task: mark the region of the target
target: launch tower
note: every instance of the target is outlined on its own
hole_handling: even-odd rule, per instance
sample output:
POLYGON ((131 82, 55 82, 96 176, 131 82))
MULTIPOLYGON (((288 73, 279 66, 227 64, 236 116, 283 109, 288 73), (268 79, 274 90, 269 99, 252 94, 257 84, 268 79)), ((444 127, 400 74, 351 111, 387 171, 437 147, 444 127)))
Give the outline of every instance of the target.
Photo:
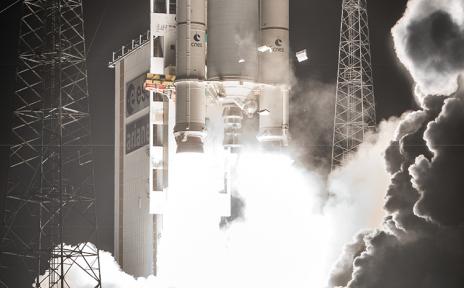
POLYGON ((334 124, 332 159, 332 169, 334 169, 348 158, 350 154, 356 150, 359 145, 363 142, 366 132, 375 128, 376 123, 375 104, 369 36, 367 5, 366 0, 343 0, 340 35, 339 57, 334 124))
POLYGON ((4 209, 0 243, 0 253, 3 266, 1 272, 0 283, 2 287, 30 287, 34 280, 35 287, 70 287, 64 276, 71 270, 81 270, 93 280, 92 287, 101 287, 98 249, 86 243, 72 249, 63 243, 73 245, 90 242, 96 244, 96 208, 94 188, 94 174, 92 150, 90 145, 91 123, 87 77, 83 12, 81 0, 24 0, 19 39, 19 53, 14 100, 14 111, 9 166, 9 182, 4 201, 4 209), (39 278, 47 270, 45 276, 39 278))

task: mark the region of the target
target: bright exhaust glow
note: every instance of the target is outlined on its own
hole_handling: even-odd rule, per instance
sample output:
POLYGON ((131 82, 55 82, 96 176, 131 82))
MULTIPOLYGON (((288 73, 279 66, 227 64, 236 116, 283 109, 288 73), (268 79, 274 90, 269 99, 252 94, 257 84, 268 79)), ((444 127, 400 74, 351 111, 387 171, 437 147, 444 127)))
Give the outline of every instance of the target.
MULTIPOLYGON (((277 154, 264 154, 254 151, 243 152, 239 155, 233 155, 237 164, 235 172, 237 195, 244 204, 241 216, 221 229, 215 203, 216 195, 223 187, 223 173, 225 154, 220 144, 207 146, 206 154, 187 153, 175 155, 170 172, 173 180, 169 188, 163 223, 163 231, 159 248, 158 277, 152 277, 135 279, 121 271, 108 253, 100 251, 103 287, 122 288, 234 288, 238 287, 249 288, 263 287, 270 288, 326 288, 330 270, 346 244, 361 230, 377 227, 381 223, 384 192, 388 188, 390 175, 386 173, 382 154, 395 132, 397 121, 380 124, 376 140, 362 145, 353 159, 330 175, 329 182, 315 172, 308 172, 295 166, 289 157, 277 154), (327 183, 333 197, 327 202, 327 183), (370 171, 372 175, 366 179, 365 171, 370 171)), ((74 269, 65 277, 73 283, 82 283, 81 288, 91 288, 88 276, 80 274, 74 269)))
POLYGON ((316 175, 305 175, 293 166, 292 161, 284 156, 276 154, 245 153, 239 157, 237 169, 237 185, 241 198, 245 201, 244 221, 233 222, 222 231, 218 226, 220 219, 215 209, 215 195, 218 191, 214 184, 215 157, 206 158, 208 154, 185 154, 177 155, 173 165, 176 181, 170 188, 167 207, 163 225, 164 231, 160 246, 159 271, 162 278, 168 283, 168 287, 184 288, 249 287, 323 287, 330 267, 328 260, 330 229, 326 219, 318 213, 318 190, 322 185, 316 175))

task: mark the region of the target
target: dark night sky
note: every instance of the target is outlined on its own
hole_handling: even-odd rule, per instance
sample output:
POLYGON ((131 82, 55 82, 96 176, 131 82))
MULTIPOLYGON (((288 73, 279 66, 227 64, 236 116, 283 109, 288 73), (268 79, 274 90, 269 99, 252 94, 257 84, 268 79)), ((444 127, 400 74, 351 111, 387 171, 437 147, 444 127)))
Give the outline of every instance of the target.
MULTIPOLYGON (((112 51, 146 31, 149 25, 149 0, 83 0, 86 20, 86 32, 88 47, 92 42, 88 55, 88 72, 93 118, 93 131, 95 147, 96 179, 96 186, 98 193, 100 240, 100 248, 111 251, 113 247, 113 159, 114 75, 114 71, 106 67, 112 51)), ((293 50, 308 49, 310 56, 310 62, 296 67, 296 76, 301 83, 313 81, 334 84, 336 78, 341 0, 291 0, 291 43, 293 50)), ((369 5, 371 42, 378 121, 416 107, 412 95, 412 83, 408 75, 397 61, 394 53, 390 29, 401 16, 406 6, 407 0, 369 0, 369 5)), ((0 15, 1 38, 0 53, 0 82, 2 103, 0 109, 0 187, 2 192, 6 187, 11 110, 12 94, 15 74, 17 37, 20 11, 19 4, 0 15)), ((0 10, 6 6, 14 0, 0 0, 0 10)))

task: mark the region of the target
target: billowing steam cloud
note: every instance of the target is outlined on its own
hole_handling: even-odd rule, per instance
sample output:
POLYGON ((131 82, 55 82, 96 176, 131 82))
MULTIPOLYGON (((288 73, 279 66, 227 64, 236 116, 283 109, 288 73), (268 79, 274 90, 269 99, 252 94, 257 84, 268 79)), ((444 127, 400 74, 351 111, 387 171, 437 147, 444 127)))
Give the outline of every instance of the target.
MULTIPOLYGON (((100 263, 102 279, 102 287, 109 288, 145 288, 164 287, 157 278, 151 276, 147 278, 139 278, 137 279, 123 272, 111 254, 111 253, 100 250, 100 263)), ((66 287, 81 288, 88 288, 95 287, 97 283, 91 275, 91 271, 86 272, 78 267, 88 267, 83 258, 66 258, 64 262, 65 271, 67 271, 65 278, 66 287)), ((85 244, 80 244, 79 247, 67 246, 64 248, 74 250, 80 250, 86 253, 93 253, 95 250, 95 246, 89 242, 85 244)), ((56 286, 50 287, 48 280, 50 271, 48 271, 38 279, 41 284, 41 288, 57 288, 56 286)), ((97 267, 96 257, 87 257, 86 260, 91 262, 93 267, 97 267)))
MULTIPOLYGON (((258 287, 278 288, 289 287, 325 287, 331 267, 347 242, 361 229, 379 227, 383 218, 382 211, 383 192, 388 186, 389 175, 385 169, 382 155, 394 133, 399 119, 380 124, 379 132, 362 145, 357 155, 346 165, 331 176, 328 187, 325 179, 316 173, 305 171, 294 164, 288 157, 273 154, 243 153, 238 161, 238 196, 243 202, 240 217, 220 228, 218 215, 214 210, 214 199, 207 199, 214 194, 217 185, 207 180, 220 170, 213 160, 220 158, 214 153, 201 155, 180 155, 174 173, 186 181, 180 181, 172 187, 178 195, 170 197, 172 206, 165 217, 163 238, 160 244, 159 277, 152 277, 135 279, 123 272, 108 253, 101 252, 102 279, 104 287, 117 288, 175 288, 258 287), (362 167, 368 167, 374 177, 367 181, 362 167), (330 203, 325 202, 328 188, 333 197, 330 203)), ((66 277, 79 288, 91 287, 89 277, 77 269, 72 269, 66 277)))
MULTIPOLYGON (((346 248, 345 254, 334 270, 331 281, 331 287, 396 287, 400 288, 419 287, 463 287, 464 281, 461 271, 464 266, 464 237, 462 211, 460 204, 464 200, 458 171, 462 171, 462 157, 462 147, 458 148, 464 141, 464 120, 455 114, 449 112, 449 108, 461 115, 464 113, 462 98, 448 99, 437 119, 429 122, 437 116, 437 107, 425 107, 423 113, 415 113, 404 124, 410 126, 403 131, 410 131, 405 134, 399 133, 397 140, 392 142, 387 154, 387 159, 392 177, 391 184, 387 192, 385 207, 389 215, 385 218, 384 229, 360 235, 354 243, 346 248), (448 135, 453 135, 455 142, 433 129, 437 123, 446 123, 450 129, 439 130, 448 135), (426 139, 439 139, 443 145, 434 150, 430 140, 424 141, 424 133, 426 139)), ((437 105, 444 99, 434 99, 433 104, 437 105)))
POLYGON ((464 3, 460 0, 411 0, 403 17, 392 30, 397 54, 400 60, 410 72, 417 84, 417 91, 419 98, 428 95, 449 95, 456 91, 458 86, 457 78, 464 72, 464 40, 464 3))
POLYGON ((462 183, 461 174, 464 161, 464 123, 464 102, 462 95, 446 100, 441 113, 435 120, 429 123, 424 135, 428 147, 434 155, 433 160, 423 156, 417 158, 414 165, 410 167, 409 171, 412 176, 414 187, 418 190, 420 197, 415 207, 416 214, 443 226, 458 226, 464 223, 464 210, 461 204, 464 203, 464 193, 462 183))
POLYGON ((388 170, 391 175, 391 183, 386 196, 385 209, 388 213, 381 230, 360 234, 353 244, 346 247, 345 252, 333 270, 330 287, 371 288, 406 288, 415 287, 419 288, 440 287, 455 288, 464 287, 464 277, 462 271, 464 264, 464 190, 461 173, 464 167, 464 94, 458 90, 459 76, 464 72, 464 2, 460 0, 411 0, 404 16, 392 31, 398 56, 410 72, 418 86, 417 91, 423 110, 411 113, 400 124, 395 138, 385 153, 388 170), (449 95, 447 97, 432 95, 449 95))

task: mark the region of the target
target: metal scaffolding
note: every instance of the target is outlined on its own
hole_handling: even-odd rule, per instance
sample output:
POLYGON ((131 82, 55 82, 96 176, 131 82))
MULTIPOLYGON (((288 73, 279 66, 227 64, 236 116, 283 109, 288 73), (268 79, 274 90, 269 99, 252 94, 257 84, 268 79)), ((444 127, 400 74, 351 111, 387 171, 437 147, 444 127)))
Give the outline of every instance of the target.
POLYGON ((72 270, 77 270, 88 275, 93 287, 101 287, 100 267, 98 249, 87 242, 97 243, 96 203, 94 185, 93 151, 90 145, 91 123, 87 77, 84 26, 82 0, 24 0, 19 37, 19 52, 14 103, 14 109, 10 155, 8 189, 5 194, 0 246, 1 266, 0 287, 29 287, 34 281, 35 287, 72 287, 65 276, 72 270))
POLYGON ((376 123, 374 89, 373 83, 368 21, 367 5, 366 0, 343 0, 340 34, 339 59, 334 124, 332 159, 332 170, 345 161, 357 148, 363 141, 367 131, 375 129, 376 123))

